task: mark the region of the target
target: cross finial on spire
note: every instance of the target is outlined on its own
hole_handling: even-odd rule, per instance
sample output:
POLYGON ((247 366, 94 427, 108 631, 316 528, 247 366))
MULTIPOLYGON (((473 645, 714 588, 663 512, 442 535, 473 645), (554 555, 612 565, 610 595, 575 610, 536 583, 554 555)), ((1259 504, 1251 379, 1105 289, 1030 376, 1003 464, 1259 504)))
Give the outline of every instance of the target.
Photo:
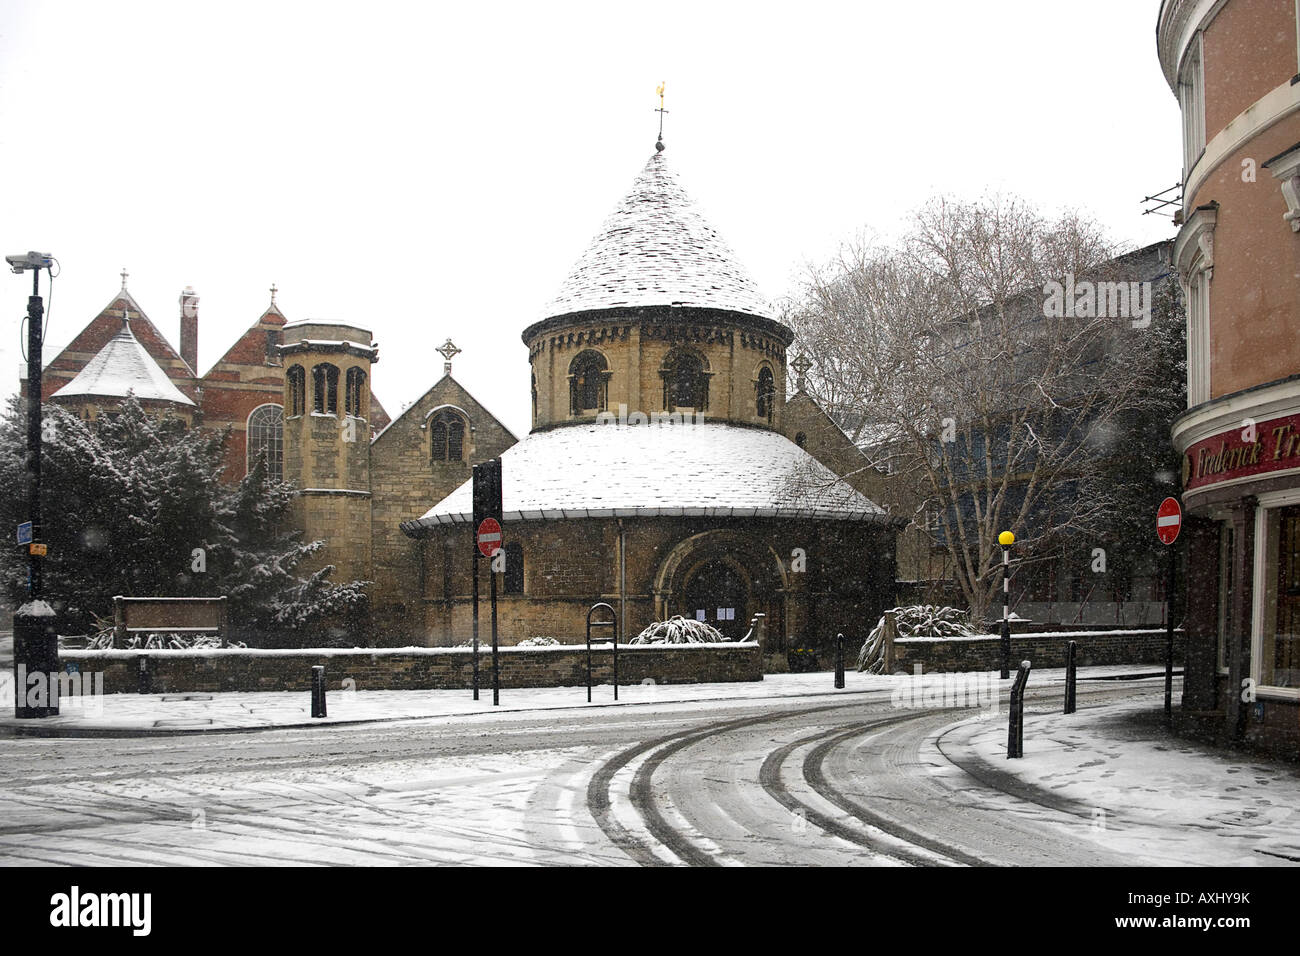
POLYGON ((270 288, 271 302, 271 306, 276 306, 276 294, 278 290, 276 284, 273 282, 270 288))
POLYGON ((667 111, 664 107, 664 90, 667 82, 661 82, 656 91, 660 98, 660 107, 655 111, 660 114, 659 119, 659 131, 657 140, 655 146, 656 150, 660 152, 664 151, 663 134, 663 118, 667 111))
POLYGON ((444 375, 450 375, 452 368, 452 359, 463 350, 455 346, 449 337, 444 344, 435 350, 444 356, 444 375))
POLYGON ((124 266, 120 274, 122 283, 120 292, 127 292, 127 279, 129 274, 124 266))

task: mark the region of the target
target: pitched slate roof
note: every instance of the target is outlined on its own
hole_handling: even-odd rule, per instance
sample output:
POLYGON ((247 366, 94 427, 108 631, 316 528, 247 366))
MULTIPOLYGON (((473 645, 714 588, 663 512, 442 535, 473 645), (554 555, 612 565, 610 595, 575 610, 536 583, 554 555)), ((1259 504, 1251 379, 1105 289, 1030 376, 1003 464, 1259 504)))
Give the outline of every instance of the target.
POLYGON ((652 306, 681 306, 723 309, 771 319, 774 314, 746 271, 737 263, 733 252, 707 223, 665 163, 663 153, 656 153, 647 163, 631 189, 614 210, 543 313, 543 319, 588 310, 652 306))
MULTIPOLYGON (((779 433, 718 422, 690 424, 656 422, 644 425, 604 424, 572 425, 534 433, 502 454, 504 519, 509 520, 697 515, 713 517, 798 517, 855 520, 886 520, 884 510, 842 481, 809 454, 779 433)), ((404 532, 415 535, 422 529, 472 520, 472 482, 466 482, 417 520, 403 523, 404 532)))
POLYGON ((70 381, 50 396, 64 398, 85 396, 126 397, 129 392, 139 399, 171 402, 177 404, 191 406, 195 404, 176 387, 158 364, 135 337, 127 323, 102 347, 70 381))

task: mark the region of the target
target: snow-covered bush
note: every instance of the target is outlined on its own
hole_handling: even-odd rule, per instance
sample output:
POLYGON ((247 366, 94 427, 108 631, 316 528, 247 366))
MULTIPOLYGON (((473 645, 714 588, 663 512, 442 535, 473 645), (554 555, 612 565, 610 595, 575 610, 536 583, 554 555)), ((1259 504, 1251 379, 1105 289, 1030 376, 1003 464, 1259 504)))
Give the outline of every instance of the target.
POLYGON ((551 637, 539 636, 522 640, 515 646, 522 647, 541 647, 558 646, 562 643, 557 639, 551 637))
POLYGON ((880 674, 884 669, 885 640, 888 615, 893 615, 896 631, 894 637, 946 637, 971 636, 977 632, 970 623, 968 611, 947 606, 918 605, 893 608, 882 615, 864 643, 859 655, 857 670, 880 674))
POLYGON ((644 644, 670 644, 719 643, 727 640, 717 629, 704 622, 673 615, 669 620, 651 624, 629 642, 633 645, 644 644))

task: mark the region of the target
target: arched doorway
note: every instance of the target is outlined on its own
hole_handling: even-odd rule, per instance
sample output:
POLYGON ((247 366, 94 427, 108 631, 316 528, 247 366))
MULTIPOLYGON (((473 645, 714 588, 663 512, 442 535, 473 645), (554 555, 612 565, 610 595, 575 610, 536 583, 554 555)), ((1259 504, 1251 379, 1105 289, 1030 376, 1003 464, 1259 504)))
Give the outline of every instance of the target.
POLYGON ((734 562, 723 559, 707 561, 689 574, 683 592, 682 604, 685 615, 707 623, 718 629, 728 639, 737 640, 743 637, 748 629, 750 596, 748 576, 734 562))

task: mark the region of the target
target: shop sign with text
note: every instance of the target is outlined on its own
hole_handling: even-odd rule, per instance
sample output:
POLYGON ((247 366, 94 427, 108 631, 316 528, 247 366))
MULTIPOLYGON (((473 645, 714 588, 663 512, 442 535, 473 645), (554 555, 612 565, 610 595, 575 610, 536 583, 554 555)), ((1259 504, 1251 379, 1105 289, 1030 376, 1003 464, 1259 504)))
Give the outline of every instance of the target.
POLYGON ((1195 443, 1186 450, 1183 463, 1183 487, 1188 491, 1236 479, 1267 475, 1271 473, 1300 467, 1300 414, 1257 423, 1247 419, 1241 426, 1195 443))

